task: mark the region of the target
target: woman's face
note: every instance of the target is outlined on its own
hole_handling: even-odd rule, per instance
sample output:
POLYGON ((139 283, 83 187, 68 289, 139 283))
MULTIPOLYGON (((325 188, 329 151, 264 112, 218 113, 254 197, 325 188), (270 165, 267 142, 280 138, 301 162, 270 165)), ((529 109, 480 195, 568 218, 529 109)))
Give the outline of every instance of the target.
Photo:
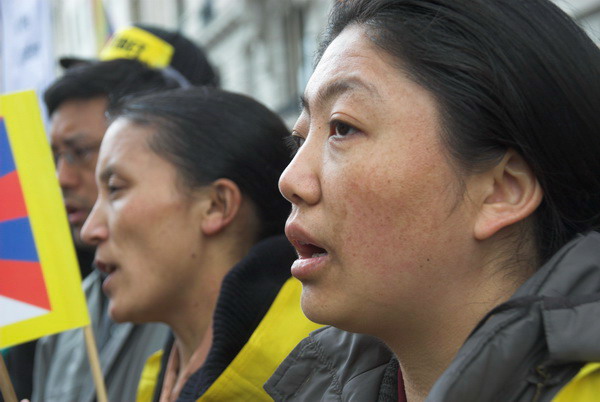
MULTIPOLYGON (((427 304, 442 301, 449 290, 469 275, 470 259, 475 258, 475 241, 472 234, 473 211, 463 194, 457 171, 450 164, 440 139, 440 115, 433 96, 407 77, 384 52, 375 47, 357 25, 345 29, 328 47, 306 87, 303 110, 293 130, 301 146, 280 180, 280 191, 294 205, 286 226, 286 233, 301 255, 292 268, 292 274, 303 282, 302 308, 310 319, 350 330, 370 333, 390 330, 400 320, 412 320, 427 304)), ((470 185, 469 178, 463 178, 466 188, 470 185)))
POLYGON ((102 143, 96 172, 99 194, 96 204, 82 231, 84 241, 96 245, 96 263, 99 269, 109 274, 103 283, 103 289, 110 299, 109 312, 114 321, 132 321, 136 322, 161 321, 183 304, 190 295, 193 286, 202 280, 199 259, 202 242, 199 220, 198 206, 202 198, 193 198, 181 190, 183 186, 173 165, 152 151, 147 142, 154 128, 138 125, 121 118, 109 127, 102 143))

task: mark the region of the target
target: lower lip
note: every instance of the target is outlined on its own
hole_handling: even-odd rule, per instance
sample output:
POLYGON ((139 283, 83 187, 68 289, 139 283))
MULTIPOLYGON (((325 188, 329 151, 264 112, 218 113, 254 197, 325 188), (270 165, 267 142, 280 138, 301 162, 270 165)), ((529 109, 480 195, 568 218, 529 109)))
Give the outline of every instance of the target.
POLYGON ((111 283, 111 279, 112 280, 115 273, 114 270, 112 273, 108 274, 108 275, 104 280, 102 284, 102 289, 106 295, 109 291, 109 287, 111 283))
POLYGON ((299 259, 295 261, 292 265, 291 270, 291 274, 296 278, 300 280, 306 280, 315 275, 315 273, 321 269, 326 263, 330 255, 324 255, 322 256, 299 259))

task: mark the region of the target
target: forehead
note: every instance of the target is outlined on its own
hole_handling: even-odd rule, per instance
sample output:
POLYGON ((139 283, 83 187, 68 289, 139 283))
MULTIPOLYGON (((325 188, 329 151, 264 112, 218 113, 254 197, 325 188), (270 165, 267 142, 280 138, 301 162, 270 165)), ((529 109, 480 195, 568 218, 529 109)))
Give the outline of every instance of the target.
POLYGON ((70 142, 89 141, 98 142, 102 140, 108 124, 105 114, 107 105, 107 99, 103 96, 89 99, 70 99, 60 104, 51 117, 51 130, 50 134, 52 143, 56 145, 63 143, 68 146, 70 142))
POLYGON ((133 156, 138 152, 149 152, 154 153, 148 145, 148 141, 154 130, 151 126, 147 126, 135 123, 121 117, 110 124, 103 139, 100 151, 100 157, 105 156, 133 156))
MULTIPOLYGON (((171 182, 174 187, 178 182, 178 170, 174 164, 157 154, 149 145, 149 140, 156 131, 153 126, 138 124, 121 117, 116 119, 109 127, 102 142, 96 173, 99 182, 106 182, 111 175, 115 173, 122 177, 126 177, 132 180, 143 181, 147 179, 153 182, 171 182)), ((169 184, 169 189, 173 188, 169 184)))
POLYGON ((322 105, 328 101, 348 93, 372 98, 372 102, 390 98, 399 89, 394 84, 404 85, 409 79, 407 74, 399 67, 400 62, 372 43, 362 26, 354 24, 347 27, 332 41, 325 51, 307 85, 302 101, 306 111, 310 108, 310 104, 322 105))

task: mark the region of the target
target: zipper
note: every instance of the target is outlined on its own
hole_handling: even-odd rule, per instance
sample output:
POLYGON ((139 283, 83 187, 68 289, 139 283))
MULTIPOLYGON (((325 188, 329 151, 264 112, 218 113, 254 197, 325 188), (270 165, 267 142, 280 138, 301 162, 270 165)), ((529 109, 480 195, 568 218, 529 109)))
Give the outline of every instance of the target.
POLYGON ((544 365, 540 365, 535 368, 535 372, 536 372, 541 381, 536 382, 536 391, 534 397, 532 398, 532 402, 539 402, 543 390, 546 386, 551 376, 544 365))

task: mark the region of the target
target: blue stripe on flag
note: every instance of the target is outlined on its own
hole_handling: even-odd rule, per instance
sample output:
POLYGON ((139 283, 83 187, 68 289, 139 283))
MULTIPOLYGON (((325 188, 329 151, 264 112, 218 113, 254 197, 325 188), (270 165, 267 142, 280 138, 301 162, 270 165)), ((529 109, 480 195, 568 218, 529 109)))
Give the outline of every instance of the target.
POLYGON ((0 177, 15 170, 15 167, 11 149, 9 143, 4 121, 0 116, 0 177))
POLYGON ((9 260, 17 260, 21 261, 40 262, 37 253, 30 224, 28 217, 18 219, 8 220, 0 223, 0 259, 9 260))

